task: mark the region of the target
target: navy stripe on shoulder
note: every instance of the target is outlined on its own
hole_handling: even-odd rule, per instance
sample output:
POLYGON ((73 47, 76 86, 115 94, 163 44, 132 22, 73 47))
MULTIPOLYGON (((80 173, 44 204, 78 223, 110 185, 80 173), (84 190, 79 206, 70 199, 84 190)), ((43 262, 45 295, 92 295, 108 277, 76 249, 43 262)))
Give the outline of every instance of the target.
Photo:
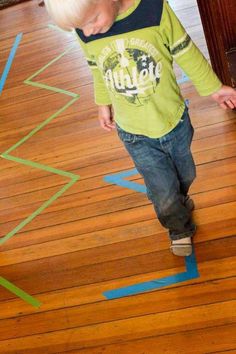
POLYGON ((108 32, 101 34, 92 35, 87 38, 80 29, 76 29, 76 31, 81 40, 85 43, 100 39, 122 34, 125 33, 153 26, 159 26, 161 21, 163 9, 163 0, 141 0, 141 1, 137 8, 130 15, 125 18, 115 22, 108 32))

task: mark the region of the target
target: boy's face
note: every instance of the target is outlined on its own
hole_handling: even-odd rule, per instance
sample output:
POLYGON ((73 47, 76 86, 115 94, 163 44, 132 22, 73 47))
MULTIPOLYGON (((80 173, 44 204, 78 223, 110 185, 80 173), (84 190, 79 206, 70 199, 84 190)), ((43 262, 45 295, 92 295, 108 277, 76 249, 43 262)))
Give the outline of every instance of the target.
POLYGON ((119 0, 99 0, 96 4, 92 6, 85 12, 79 28, 83 31, 84 35, 88 37, 88 36, 106 32, 110 29, 119 13, 119 0))

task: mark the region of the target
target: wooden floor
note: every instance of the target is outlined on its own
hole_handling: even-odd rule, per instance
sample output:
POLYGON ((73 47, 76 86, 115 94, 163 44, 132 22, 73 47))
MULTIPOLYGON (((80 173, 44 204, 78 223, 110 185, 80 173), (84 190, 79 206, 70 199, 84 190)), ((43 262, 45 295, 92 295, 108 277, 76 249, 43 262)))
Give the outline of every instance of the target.
MULTIPOLYGON (((2 241, 0 259, 0 283, 11 282, 10 289, 0 286, 0 353, 43 354, 51 353, 128 354, 236 353, 236 296, 235 277, 236 256, 235 243, 236 221, 236 126, 235 113, 222 111, 208 98, 200 98, 190 82, 181 85, 184 96, 190 100, 190 112, 195 131, 193 150, 198 176, 190 191, 197 207, 193 214, 199 229, 195 238, 195 250, 199 277, 136 295, 110 300, 103 295, 105 291, 175 275, 185 271, 185 260, 169 253, 169 241, 145 195, 104 181, 105 176, 132 169, 133 165, 115 133, 104 132, 98 126, 92 94, 92 80, 79 48, 72 37, 47 25, 51 23, 43 8, 38 8, 35 0, 0 11, 0 77, 18 33, 23 34, 0 99, 0 150, 1 154, 0 197, 0 236, 2 241), (37 307, 13 294, 13 284, 40 302, 41 306, 37 307), (56 92, 44 85, 59 88, 64 92, 56 92), (55 201, 49 205, 44 204, 55 195, 55 201), (57 171, 68 171, 68 175, 57 171), (63 186, 69 186, 63 193, 63 186), (50 166, 54 171, 42 166, 50 166), (44 210, 38 210, 43 204, 44 210)), ((191 35, 208 57, 195 0, 170 1, 191 35)), ((140 177, 136 175, 129 178, 142 184, 140 177)), ((176 68, 178 78, 181 71, 176 68)))

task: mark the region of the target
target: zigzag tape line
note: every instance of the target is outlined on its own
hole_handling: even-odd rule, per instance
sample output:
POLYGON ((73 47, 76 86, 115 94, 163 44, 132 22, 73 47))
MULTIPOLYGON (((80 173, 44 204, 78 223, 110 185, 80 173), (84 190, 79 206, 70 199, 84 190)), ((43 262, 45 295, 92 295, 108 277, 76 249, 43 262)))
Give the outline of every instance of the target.
MULTIPOLYGON (((37 216, 44 210, 53 202, 58 198, 78 180, 79 176, 62 170, 56 169, 52 167, 14 156, 10 153, 20 146, 28 140, 40 130, 73 104, 79 99, 79 95, 69 91, 63 90, 59 88, 46 85, 38 82, 32 81, 34 78, 45 70, 50 66, 61 58, 70 51, 74 47, 72 46, 65 51, 42 68, 34 74, 24 81, 25 84, 44 89, 67 95, 73 99, 35 128, 26 136, 5 152, 0 155, 2 158, 35 168, 50 172, 64 177, 67 177, 71 180, 64 186, 48 200, 42 204, 39 208, 18 225, 4 237, 0 239, 0 245, 2 245, 11 238, 19 231, 28 224, 37 216)), ((36 299, 32 297, 28 294, 14 285, 4 278, 0 277, 0 284, 7 289, 30 304, 35 307, 40 307, 41 303, 36 299)))

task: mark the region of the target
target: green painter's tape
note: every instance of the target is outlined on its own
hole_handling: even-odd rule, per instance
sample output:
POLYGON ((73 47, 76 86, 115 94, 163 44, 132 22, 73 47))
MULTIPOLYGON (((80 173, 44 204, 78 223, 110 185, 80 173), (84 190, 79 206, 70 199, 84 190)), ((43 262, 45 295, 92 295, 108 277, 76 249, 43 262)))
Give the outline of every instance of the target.
MULTIPOLYGON (((14 145, 1 155, 2 158, 6 159, 22 164, 35 168, 39 169, 62 176, 67 177, 72 180, 50 198, 49 200, 45 202, 35 211, 18 225, 4 237, 0 239, 0 245, 2 245, 11 238, 25 226, 28 224, 43 211, 54 201, 58 198, 79 179, 79 176, 66 171, 60 170, 55 168, 31 161, 10 155, 8 154, 24 143, 64 111, 70 106, 78 100, 79 95, 70 92, 70 96, 74 95, 75 97, 59 110, 40 124, 35 128, 26 136, 14 145)), ((71 46, 69 49, 48 64, 43 68, 44 70, 57 60, 58 60, 70 50, 73 48, 71 46)), ((37 73, 31 76, 31 79, 43 71, 41 68, 37 73)), ((46 85, 40 85, 44 87, 43 88, 47 89, 50 87, 46 85)), ((30 79, 26 80, 27 84, 31 84, 30 79)), ((67 91, 59 90, 63 93, 67 95, 67 91)), ((57 92, 55 88, 50 88, 57 92)))
POLYGON ((28 160, 22 159, 5 153, 0 156, 2 157, 9 160, 23 164, 28 166, 49 172, 60 175, 61 176, 66 177, 77 180, 79 179, 79 176, 66 171, 61 170, 45 165, 28 160))
MULTIPOLYGON (((39 169, 65 177, 69 178, 71 181, 64 186, 48 200, 45 202, 35 211, 18 225, 4 237, 0 239, 0 245, 2 245, 11 238, 25 226, 29 223, 42 212, 53 202, 69 189, 79 178, 79 176, 66 171, 61 170, 35 162, 24 159, 10 155, 10 153, 27 141, 29 139, 59 115, 78 100, 79 95, 69 91, 63 90, 59 88, 53 87, 41 83, 30 81, 34 78, 41 73, 51 65, 57 61, 70 51, 74 47, 70 47, 70 48, 39 70, 24 82, 26 84, 58 93, 66 95, 73 98, 69 102, 51 116, 44 121, 35 128, 26 136, 2 154, 1 155, 2 158, 22 164, 35 168, 39 169)), ((35 307, 39 307, 41 304, 40 302, 14 285, 4 278, 0 277, 0 285, 4 287, 28 303, 35 307)))
POLYGON ((43 304, 40 302, 35 298, 25 292, 4 278, 2 277, 0 277, 0 285, 7 289, 8 290, 12 293, 16 294, 15 295, 31 305, 38 308, 43 304))
POLYGON ((7 241, 11 238, 25 226, 28 224, 37 216, 43 211, 53 202, 58 198, 68 189, 76 182, 78 178, 76 180, 74 179, 72 180, 56 193, 48 200, 45 202, 34 212, 19 224, 11 231, 5 236, 4 237, 0 239, 0 245, 4 244, 7 241))
POLYGON ((58 111, 44 121, 35 128, 26 136, 10 148, 4 153, 1 155, 2 157, 7 154, 7 155, 25 142, 29 139, 45 126, 49 123, 64 111, 70 106, 78 100, 79 96, 78 96, 70 101, 58 111))
POLYGON ((66 54, 74 48, 74 45, 70 47, 65 51, 57 57, 51 61, 35 73, 26 80, 26 81, 30 81, 44 71, 50 66, 54 63, 59 60, 66 54))
POLYGON ((73 32, 69 31, 66 31, 57 26, 53 24, 48 24, 48 27, 56 31, 61 32, 62 32, 68 36, 73 36, 73 32))
POLYGON ((28 84, 35 87, 46 89, 50 91, 56 92, 59 93, 65 94, 72 97, 78 97, 78 95, 69 91, 68 91, 54 87, 39 83, 35 82, 30 82, 32 81, 25 80, 24 83, 27 84, 28 84))

